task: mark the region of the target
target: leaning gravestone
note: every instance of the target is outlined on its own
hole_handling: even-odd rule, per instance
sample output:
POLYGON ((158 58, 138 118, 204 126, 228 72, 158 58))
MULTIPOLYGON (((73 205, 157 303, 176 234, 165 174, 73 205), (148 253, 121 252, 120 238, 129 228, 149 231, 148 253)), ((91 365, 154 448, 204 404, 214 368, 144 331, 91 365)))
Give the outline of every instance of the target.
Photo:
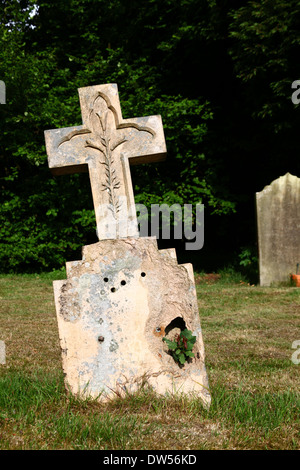
POLYGON ((166 149, 161 116, 127 119, 122 118, 117 87, 114 83, 79 89, 83 124, 76 127, 44 131, 49 165, 54 174, 60 174, 88 170, 90 176, 99 242, 82 248, 82 260, 66 262, 67 280, 54 281, 55 301, 66 386, 72 393, 96 397, 104 401, 116 395, 123 396, 127 393, 136 391, 146 383, 160 394, 177 392, 198 395, 206 405, 210 403, 207 375, 205 370, 203 345, 192 266, 188 264, 178 266, 175 249, 158 250, 155 238, 139 236, 129 164, 153 162, 165 159, 166 149), (196 339, 193 350, 194 356, 182 365, 174 360, 162 338, 174 339, 175 333, 185 329, 191 330, 196 339))
POLYGON ((260 286, 270 286, 277 283, 289 281, 291 273, 295 273, 297 263, 300 261, 300 179, 288 173, 280 177, 267 186, 260 192, 256 193, 257 217, 259 256, 260 286))

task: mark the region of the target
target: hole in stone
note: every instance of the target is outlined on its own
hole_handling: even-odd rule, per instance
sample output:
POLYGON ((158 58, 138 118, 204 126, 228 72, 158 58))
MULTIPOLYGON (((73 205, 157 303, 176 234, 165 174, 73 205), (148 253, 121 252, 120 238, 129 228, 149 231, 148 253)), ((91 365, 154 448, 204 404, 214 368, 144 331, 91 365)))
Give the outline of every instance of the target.
POLYGON ((115 292, 116 290, 116 288, 112 287, 111 290, 111 292, 115 292))
POLYGON ((142 277, 145 277, 146 275, 145 271, 144 273, 143 271, 141 274, 142 277))
POLYGON ((124 280, 122 280, 121 282, 121 286, 122 284, 123 286, 126 285, 126 281, 124 280))
MULTIPOLYGON (((166 326, 165 331, 165 338, 172 342, 177 342, 178 338, 182 331, 186 329, 186 324, 182 317, 176 317, 166 326)), ((183 368, 185 365, 185 363, 192 363, 192 357, 187 357, 184 353, 184 349, 182 349, 182 344, 179 348, 179 353, 172 348, 170 349, 167 343, 163 348, 166 353, 172 357, 179 368, 183 368), (181 357, 183 353, 184 358, 181 357), (181 355, 180 353, 181 350, 181 355)))
POLYGON ((108 278, 106 277, 102 280, 104 280, 104 282, 108 282, 108 278))
POLYGON ((182 317, 177 317, 174 319, 166 326, 165 330, 165 334, 167 335, 172 331, 170 330, 179 329, 182 331, 186 328, 186 325, 182 317))

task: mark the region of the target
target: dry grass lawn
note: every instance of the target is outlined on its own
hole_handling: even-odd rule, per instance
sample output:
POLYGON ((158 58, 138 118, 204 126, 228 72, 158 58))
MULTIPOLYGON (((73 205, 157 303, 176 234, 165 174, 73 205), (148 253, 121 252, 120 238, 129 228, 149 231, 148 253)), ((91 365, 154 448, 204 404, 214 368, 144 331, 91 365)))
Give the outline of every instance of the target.
POLYGON ((52 287, 52 275, 0 276, 0 339, 6 344, 6 365, 0 365, 0 449, 160 449, 178 450, 217 449, 299 449, 300 365, 292 362, 292 343, 300 338, 300 289, 290 287, 264 288, 249 285, 240 279, 234 279, 221 275, 208 276, 200 274, 196 277, 200 316, 206 352, 206 361, 212 397, 212 404, 209 411, 203 409, 198 400, 188 400, 180 396, 159 398, 148 390, 122 400, 117 399, 106 405, 91 401, 81 401, 66 394, 64 389, 52 287))

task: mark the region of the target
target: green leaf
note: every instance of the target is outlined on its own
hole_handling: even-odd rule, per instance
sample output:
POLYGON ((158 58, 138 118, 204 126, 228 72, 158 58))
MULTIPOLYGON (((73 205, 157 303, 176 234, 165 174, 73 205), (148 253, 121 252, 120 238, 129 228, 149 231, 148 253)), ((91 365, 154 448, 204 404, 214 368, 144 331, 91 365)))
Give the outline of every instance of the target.
POLYGON ((187 357, 195 357, 194 353, 193 353, 190 351, 186 351, 185 354, 187 357))
POLYGON ((180 363, 183 364, 186 362, 186 359, 184 354, 182 352, 178 357, 180 363))
POLYGON ((167 345, 170 348, 168 349, 175 350, 177 347, 177 343, 173 341, 171 341, 164 337, 163 340, 164 341, 165 341, 167 345))
POLYGON ((194 346, 194 341, 189 341, 187 344, 187 350, 192 350, 194 346))
POLYGON ((181 332, 181 336, 183 336, 187 339, 191 338, 192 336, 192 332, 190 330, 186 329, 181 332))

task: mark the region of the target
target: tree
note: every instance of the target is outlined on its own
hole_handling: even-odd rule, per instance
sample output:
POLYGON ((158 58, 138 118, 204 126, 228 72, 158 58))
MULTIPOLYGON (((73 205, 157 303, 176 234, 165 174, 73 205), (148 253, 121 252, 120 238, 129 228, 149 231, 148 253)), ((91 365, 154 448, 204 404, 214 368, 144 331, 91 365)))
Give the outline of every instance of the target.
POLYGON ((262 174, 269 172, 271 178, 280 176, 280 171, 289 171, 299 173, 299 163, 293 158, 298 146, 295 132, 299 124, 299 112, 291 100, 293 81, 299 78, 298 58, 300 51, 300 3, 296 0, 286 2, 279 0, 263 0, 259 2, 250 1, 243 7, 231 12, 230 36, 232 40, 230 52, 234 62, 234 71, 246 88, 245 99, 245 105, 249 114, 258 123, 263 134, 260 143, 262 147, 262 153, 272 154, 272 158, 268 158, 262 174))
POLYGON ((46 269, 61 266, 66 259, 77 259, 82 245, 96 241, 93 208, 88 179, 85 174, 53 178, 48 168, 44 140, 44 130, 81 124, 81 119, 77 88, 103 83, 116 82, 119 88, 122 110, 125 118, 149 114, 162 114, 168 152, 167 162, 163 164, 138 166, 132 169, 136 201, 146 203, 205 203, 205 246, 199 255, 202 265, 206 257, 208 269, 214 269, 238 255, 244 245, 255 245, 256 234, 254 194, 284 172, 299 173, 297 133, 299 110, 291 101, 291 83, 299 78, 297 68, 299 44, 299 6, 296 0, 287 3, 280 0, 251 1, 247 0, 131 0, 54 0, 50 3, 43 0, 2 1, 2 15, 0 27, 0 79, 5 81, 7 88, 7 106, 0 105, 0 184, 1 188, 0 225, 0 261, 2 270, 46 269))
POLYGON ((119 84, 124 117, 159 113, 163 114, 170 158, 174 163, 167 166, 146 166, 135 171, 137 201, 141 200, 145 203, 164 202, 170 203, 199 202, 206 197, 210 204, 215 204, 212 188, 198 176, 197 170, 205 158, 198 147, 207 131, 207 122, 212 117, 208 103, 200 99, 168 94, 161 87, 163 71, 144 56, 139 57, 135 51, 117 45, 118 28, 122 23, 120 12, 112 7, 122 6, 122 2, 95 2, 70 0, 53 2, 51 7, 44 1, 37 2, 37 12, 34 16, 30 15, 30 1, 20 9, 21 4, 17 1, 10 8, 11 21, 3 20, 1 24, 1 39, 2 45, 0 74, 7 84, 8 107, 1 109, 1 207, 0 212, 1 270, 27 270, 48 269, 62 265, 65 260, 78 256, 82 245, 95 241, 95 225, 88 179, 81 175, 53 179, 47 165, 43 131, 50 128, 76 125, 81 123, 77 88, 95 83, 115 82, 119 84), (98 36, 104 24, 112 24, 116 10, 119 14, 109 36, 111 41, 116 43, 115 48, 103 37, 98 36), (93 21, 96 8, 103 13, 93 21), (183 137, 179 143, 178 135, 179 131, 183 137), (76 40, 79 31, 81 41, 76 40), (83 7, 86 14, 82 15, 83 7))

